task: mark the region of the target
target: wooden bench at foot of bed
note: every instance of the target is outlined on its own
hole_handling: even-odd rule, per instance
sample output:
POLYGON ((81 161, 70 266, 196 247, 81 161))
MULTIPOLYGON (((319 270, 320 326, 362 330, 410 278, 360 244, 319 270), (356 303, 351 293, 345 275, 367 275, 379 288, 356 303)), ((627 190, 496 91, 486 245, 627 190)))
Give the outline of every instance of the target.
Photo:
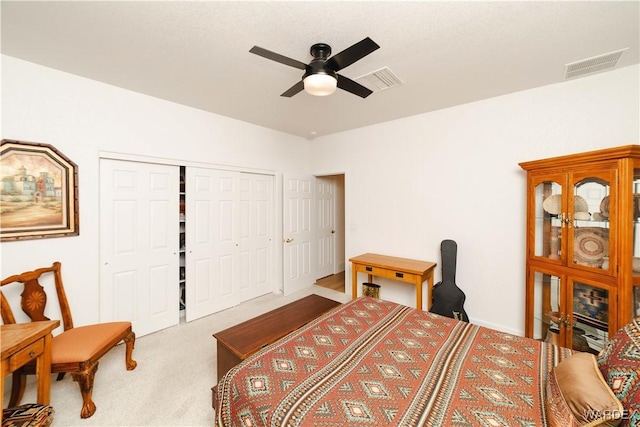
MULTIPOLYGON (((313 294, 222 331, 212 334, 217 341, 217 376, 218 380, 232 368, 262 348, 273 343, 310 322, 341 303, 313 294)), ((216 385, 212 389, 212 405, 215 409, 216 385)))

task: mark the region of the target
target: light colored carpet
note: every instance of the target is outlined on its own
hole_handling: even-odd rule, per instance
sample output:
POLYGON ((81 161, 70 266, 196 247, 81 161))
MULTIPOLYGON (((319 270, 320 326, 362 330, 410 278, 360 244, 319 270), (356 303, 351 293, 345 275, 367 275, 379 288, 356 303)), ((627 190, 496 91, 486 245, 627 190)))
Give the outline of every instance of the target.
MULTIPOLYGON (((270 294, 248 301, 230 309, 191 322, 185 323, 138 338, 135 345, 134 358, 139 364, 135 370, 127 371, 125 367, 124 345, 119 346, 101 359, 94 383, 93 399, 97 407, 96 413, 89 419, 80 419, 81 398, 78 385, 68 374, 62 381, 57 382, 53 374, 51 384, 51 403, 56 412, 52 426, 211 426, 214 422, 214 412, 211 406, 211 387, 217 383, 216 366, 216 342, 212 334, 313 293, 341 302, 346 302, 351 298, 343 293, 314 285, 302 291, 286 296, 270 294)), ((36 402, 35 378, 30 376, 23 402, 36 402)), ((9 376, 5 380, 4 403, 8 402, 11 380, 9 376)))

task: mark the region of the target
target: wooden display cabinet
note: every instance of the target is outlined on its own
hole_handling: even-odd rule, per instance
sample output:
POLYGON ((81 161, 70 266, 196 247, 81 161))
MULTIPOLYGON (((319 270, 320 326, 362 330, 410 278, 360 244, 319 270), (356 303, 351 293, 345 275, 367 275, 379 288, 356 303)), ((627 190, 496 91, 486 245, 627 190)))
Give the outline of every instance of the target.
POLYGON ((527 172, 527 221, 525 333, 527 337, 545 340, 582 351, 597 352, 610 336, 640 313, 640 149, 640 145, 625 146, 521 163, 521 167, 527 172))

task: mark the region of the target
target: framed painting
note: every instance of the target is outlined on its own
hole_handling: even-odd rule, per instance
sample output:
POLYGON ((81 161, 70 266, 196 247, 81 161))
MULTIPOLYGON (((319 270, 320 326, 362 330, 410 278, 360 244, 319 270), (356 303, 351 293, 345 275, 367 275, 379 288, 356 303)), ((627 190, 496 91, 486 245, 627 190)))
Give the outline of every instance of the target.
POLYGON ((0 241, 9 241, 79 235, 78 178, 77 165, 49 144, 36 143, 4 139, 0 143, 0 176, 2 184, 0 195, 0 241))

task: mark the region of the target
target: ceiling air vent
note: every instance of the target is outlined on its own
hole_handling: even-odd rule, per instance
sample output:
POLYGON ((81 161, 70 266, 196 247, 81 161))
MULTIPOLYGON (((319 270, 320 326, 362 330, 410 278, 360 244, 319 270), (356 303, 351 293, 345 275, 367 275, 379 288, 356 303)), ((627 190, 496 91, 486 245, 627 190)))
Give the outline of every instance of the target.
POLYGON ((567 64, 566 65, 565 79, 569 79, 587 74, 601 71, 615 67, 620 57, 628 48, 593 57, 567 64))
POLYGON ((385 67, 355 79, 355 81, 373 91, 374 93, 379 91, 397 86, 402 85, 402 81, 387 67, 385 67))

